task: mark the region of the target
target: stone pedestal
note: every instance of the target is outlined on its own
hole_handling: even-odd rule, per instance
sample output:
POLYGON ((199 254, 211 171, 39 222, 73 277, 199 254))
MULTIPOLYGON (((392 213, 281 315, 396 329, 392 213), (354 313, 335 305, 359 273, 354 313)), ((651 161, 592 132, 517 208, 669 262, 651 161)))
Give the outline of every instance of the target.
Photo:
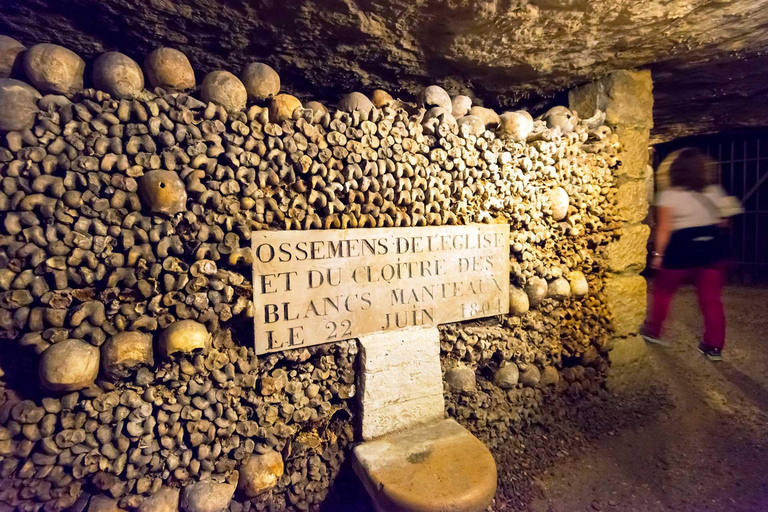
POLYGON ((634 336, 639 330, 645 316, 646 306, 645 280, 639 274, 645 265, 647 251, 646 245, 650 229, 641 223, 647 218, 649 207, 648 182, 653 177, 647 173, 649 136, 653 123, 652 112, 653 106, 652 79, 649 71, 618 71, 600 80, 572 90, 569 94, 570 108, 577 111, 581 117, 591 117, 598 108, 606 113, 606 122, 618 136, 621 143, 620 164, 615 172, 617 189, 616 200, 619 216, 624 223, 619 240, 605 247, 608 273, 604 289, 604 297, 611 313, 614 332, 613 349, 610 359, 614 365, 626 364, 640 357, 644 351, 638 347, 638 338, 634 336))
POLYGON ((496 491, 497 473, 494 459, 484 444, 452 419, 446 419, 360 445, 354 449, 354 468, 370 495, 378 512, 479 512, 485 510, 492 501, 496 491))
POLYGON ((355 447, 353 463, 356 472, 368 491, 378 512, 483 512, 491 502, 495 493, 497 473, 494 459, 484 444, 452 419, 444 419, 443 385, 440 364, 439 332, 435 326, 374 334, 359 338, 359 364, 360 434, 366 442, 355 447))

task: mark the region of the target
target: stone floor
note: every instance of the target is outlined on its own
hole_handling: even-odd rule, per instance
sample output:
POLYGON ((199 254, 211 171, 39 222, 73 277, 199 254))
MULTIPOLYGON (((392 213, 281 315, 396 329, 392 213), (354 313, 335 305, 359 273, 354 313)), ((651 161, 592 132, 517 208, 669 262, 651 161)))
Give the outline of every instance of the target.
POLYGON ((665 385, 674 405, 635 428, 623 429, 590 444, 577 455, 559 460, 537 481, 542 495, 530 505, 530 509, 539 512, 600 511, 626 511, 755 512, 768 510, 768 289, 728 288, 724 296, 728 326, 728 342, 722 363, 711 363, 695 351, 701 323, 693 289, 683 290, 675 300, 664 338, 672 344, 669 348, 650 346, 646 363, 630 369, 614 381, 621 390, 630 378, 636 383, 645 381, 665 385))
MULTIPOLYGON (((728 342, 722 363, 711 363, 695 350, 702 324, 693 290, 684 289, 675 300, 665 337, 672 345, 667 348, 652 346, 642 361, 612 372, 609 392, 588 400, 576 400, 564 411, 543 411, 544 424, 511 436, 508 443, 493 452, 499 466, 499 488, 491 512, 531 511, 536 512, 759 512, 768 510, 768 306, 768 289, 730 288, 724 294, 728 322, 728 342)), ((350 470, 337 483, 322 512, 373 512, 363 490, 350 470)))

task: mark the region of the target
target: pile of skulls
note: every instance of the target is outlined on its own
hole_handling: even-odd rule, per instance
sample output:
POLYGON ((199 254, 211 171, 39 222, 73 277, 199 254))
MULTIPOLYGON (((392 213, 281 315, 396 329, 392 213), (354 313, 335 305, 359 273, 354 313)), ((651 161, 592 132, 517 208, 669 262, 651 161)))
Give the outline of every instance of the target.
MULTIPOLYGON (((117 382, 101 381, 94 385, 56 381, 58 393, 43 398, 38 402, 6 394, 0 410, 0 475, 3 479, 0 501, 12 510, 63 509, 73 505, 78 498, 87 501, 90 493, 99 493, 99 502, 146 511, 159 510, 144 496, 180 497, 185 510, 196 511, 226 509, 236 491, 248 508, 263 510, 277 498, 263 496, 268 491, 302 510, 320 504, 343 460, 344 449, 353 437, 347 401, 355 393, 353 364, 357 345, 345 342, 313 348, 286 359, 273 355, 260 358, 225 336, 207 341, 203 324, 174 329, 181 321, 161 333, 161 348, 165 351, 180 351, 202 342, 205 348, 164 363, 151 372, 146 366, 117 382), (208 500, 218 500, 212 509, 208 500)), ((53 378, 41 368, 41 377, 48 384, 53 378)), ((83 355, 75 350, 62 361, 83 355)), ((58 375, 73 374, 57 366, 58 375)))
POLYGON ((253 350, 250 234, 261 229, 308 229, 436 225, 475 222, 508 222, 511 227, 510 316, 488 332, 474 324, 445 327, 442 346, 449 394, 471 392, 475 372, 507 371, 508 377, 488 380, 521 389, 554 380, 565 358, 596 360, 609 335, 600 291, 604 268, 600 248, 616 235, 612 170, 619 164, 619 143, 599 114, 587 120, 560 106, 535 119, 523 111, 499 114, 431 85, 413 104, 379 91, 346 94, 334 109, 282 93, 279 75, 263 63, 250 63, 238 77, 224 70, 209 73, 198 88, 191 64, 182 53, 166 47, 151 52, 141 66, 123 54, 110 52, 93 61, 90 89, 83 89, 85 64, 79 56, 60 46, 40 43, 28 49, 0 35, 0 78, 0 89, 0 335, 22 351, 35 353, 44 399, 23 400, 8 388, 0 404, 0 504, 23 510, 60 510, 93 492, 92 510, 116 499, 121 507, 156 510, 154 502, 177 500, 186 511, 207 510, 200 502, 208 494, 248 509, 269 507, 305 510, 317 506, 337 471, 352 432, 348 400, 354 396, 354 341, 256 358, 253 350))

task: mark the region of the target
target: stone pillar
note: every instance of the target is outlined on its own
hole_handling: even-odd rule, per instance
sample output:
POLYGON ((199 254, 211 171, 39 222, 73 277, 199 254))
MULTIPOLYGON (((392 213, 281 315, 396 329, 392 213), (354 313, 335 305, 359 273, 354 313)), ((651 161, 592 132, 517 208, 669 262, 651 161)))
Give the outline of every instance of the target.
POLYGON ((572 90, 569 94, 570 109, 577 111, 581 117, 591 117, 598 108, 606 113, 606 123, 618 136, 621 143, 620 164, 615 172, 617 189, 616 200, 619 216, 624 223, 618 240, 608 245, 605 250, 608 271, 603 292, 613 319, 614 338, 610 355, 611 361, 615 364, 627 363, 639 358, 645 351, 645 344, 637 334, 646 314, 646 280, 639 274, 646 265, 647 245, 650 228, 643 223, 648 214, 649 206, 647 188, 653 174, 649 172, 649 156, 648 152, 650 131, 653 125, 652 112, 653 104, 651 71, 618 71, 600 80, 572 90))

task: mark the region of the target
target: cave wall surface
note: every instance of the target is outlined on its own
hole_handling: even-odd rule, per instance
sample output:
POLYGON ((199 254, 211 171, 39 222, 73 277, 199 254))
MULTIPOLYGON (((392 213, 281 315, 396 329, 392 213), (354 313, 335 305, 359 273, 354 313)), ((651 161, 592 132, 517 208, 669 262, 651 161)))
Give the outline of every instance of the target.
POLYGON ((135 0, 73 0, 65 3, 48 0, 4 0, 0 31, 25 43, 53 42, 67 46, 87 58, 107 50, 119 50, 138 60, 159 45, 174 46, 188 55, 198 73, 220 68, 237 72, 249 60, 264 60, 278 70, 288 91, 303 99, 310 95, 334 99, 344 92, 380 87, 408 98, 430 82, 442 85, 452 94, 465 93, 493 107, 525 106, 534 109, 560 90, 591 81, 617 69, 650 68, 655 75, 655 126, 650 142, 661 142, 675 137, 764 124, 759 100, 765 93, 768 11, 756 0, 592 0, 579 0, 403 1, 302 1, 298 2, 189 0, 140 2, 135 0))

